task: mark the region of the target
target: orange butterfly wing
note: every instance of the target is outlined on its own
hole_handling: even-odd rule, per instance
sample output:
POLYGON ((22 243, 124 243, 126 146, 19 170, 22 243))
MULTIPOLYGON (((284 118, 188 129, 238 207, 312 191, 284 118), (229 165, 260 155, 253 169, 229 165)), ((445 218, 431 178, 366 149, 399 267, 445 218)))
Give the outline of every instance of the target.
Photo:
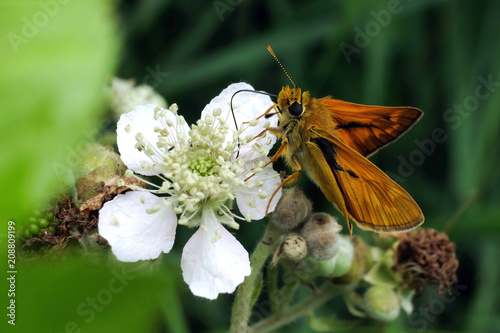
POLYGON ((406 191, 371 162, 349 147, 337 138, 325 134, 325 137, 315 138, 308 142, 306 152, 308 156, 311 177, 322 180, 317 182, 320 186, 327 199, 336 205, 346 218, 349 229, 352 235, 352 226, 349 220, 349 215, 361 228, 381 232, 403 231, 414 228, 423 223, 424 217, 418 205, 406 191))
POLYGON ((335 124, 335 130, 340 134, 340 138, 349 146, 364 156, 369 156, 384 146, 394 141, 413 125, 423 114, 420 109, 409 107, 398 107, 370 106, 352 103, 329 98, 317 99, 320 104, 330 111, 332 119, 335 124))

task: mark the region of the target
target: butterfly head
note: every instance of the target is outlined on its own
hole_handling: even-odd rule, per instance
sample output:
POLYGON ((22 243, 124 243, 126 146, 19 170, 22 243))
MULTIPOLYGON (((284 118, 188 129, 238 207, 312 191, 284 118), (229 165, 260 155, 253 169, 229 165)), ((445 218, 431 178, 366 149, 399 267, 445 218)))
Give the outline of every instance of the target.
POLYGON ((306 110, 309 102, 309 92, 302 93, 301 89, 297 87, 290 88, 289 86, 284 86, 280 92, 278 98, 277 103, 282 114, 289 115, 293 117, 299 117, 303 115, 306 110))

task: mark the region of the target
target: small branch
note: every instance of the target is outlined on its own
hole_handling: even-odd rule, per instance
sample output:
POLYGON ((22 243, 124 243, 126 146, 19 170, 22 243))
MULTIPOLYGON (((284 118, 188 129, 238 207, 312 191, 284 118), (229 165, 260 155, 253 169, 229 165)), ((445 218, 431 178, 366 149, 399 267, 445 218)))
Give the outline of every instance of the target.
POLYGON ((340 294, 341 289, 337 286, 329 285, 316 295, 313 295, 280 314, 273 315, 270 317, 259 322, 251 327, 249 331, 261 333, 272 331, 286 324, 290 323, 303 316, 313 309, 323 304, 332 298, 340 294))

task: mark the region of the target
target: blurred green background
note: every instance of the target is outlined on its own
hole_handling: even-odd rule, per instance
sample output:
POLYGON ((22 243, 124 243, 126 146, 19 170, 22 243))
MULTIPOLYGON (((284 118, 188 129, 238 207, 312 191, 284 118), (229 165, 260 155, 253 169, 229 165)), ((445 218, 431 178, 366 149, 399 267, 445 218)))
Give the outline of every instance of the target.
MULTIPOLYGON (((72 165, 72 155, 81 144, 96 138, 108 116, 102 94, 111 77, 134 78, 138 84, 150 84, 171 103, 176 102, 189 122, 197 119, 204 106, 231 82, 246 81, 259 90, 276 93, 289 81, 265 48, 270 44, 296 84, 318 98, 328 95, 355 103, 416 106, 424 111, 424 118, 403 138, 370 158, 405 188, 420 205, 426 217, 425 227, 446 231, 457 245, 459 290, 452 301, 441 303, 442 307, 430 308, 428 296, 416 301, 416 317, 400 316, 397 321, 382 328, 369 321, 363 322, 361 332, 500 332, 500 171, 500 53, 500 1, 424 0, 416 1, 252 1, 248 0, 182 1, 151 0, 135 1, 21 1, 0 3, 0 106, 3 118, 0 124, 2 157, 0 202, 2 222, 12 219, 22 226, 22 218, 59 189, 72 165)), ((105 297, 110 279, 121 273, 121 265, 113 273, 98 260, 69 255, 64 262, 17 262, 17 327, 7 327, 20 332, 190 332, 224 332, 228 326, 232 296, 226 294, 211 302, 192 296, 181 278, 179 262, 182 246, 193 232, 181 227, 173 252, 165 256, 161 272, 152 275, 134 271, 123 289, 102 307, 92 308, 92 299, 105 297)), ((243 224, 237 236, 250 252, 263 231, 262 223, 243 224)), ((299 183, 315 201, 315 210, 335 211, 318 190, 304 178, 299 183)), ((310 332, 305 319, 285 329, 289 332, 310 332)), ((1 261, 6 263, 6 227, 2 227, 1 261)), ((2 308, 7 306, 5 278, 1 278, 2 308)), ((345 314, 339 298, 330 305, 345 314)))

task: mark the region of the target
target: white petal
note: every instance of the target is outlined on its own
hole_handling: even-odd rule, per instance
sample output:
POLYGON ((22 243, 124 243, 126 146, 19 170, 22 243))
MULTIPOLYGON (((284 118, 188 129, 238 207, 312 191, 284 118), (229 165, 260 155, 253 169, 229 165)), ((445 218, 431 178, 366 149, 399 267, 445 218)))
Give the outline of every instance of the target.
MULTIPOLYGON (((252 220, 259 220, 265 217, 265 212, 274 191, 280 186, 281 182, 279 174, 273 170, 272 166, 270 164, 264 168, 262 172, 256 174, 246 182, 252 182, 256 184, 262 180, 263 185, 260 187, 255 187, 248 189, 242 186, 235 189, 236 201, 239 209, 242 215, 245 216, 249 215, 252 220), (267 193, 267 197, 263 199, 259 198, 259 194, 264 191, 267 193), (252 207, 254 203, 256 207, 252 207)), ((273 198, 269 207, 268 213, 271 213, 275 208, 282 194, 282 190, 281 187, 273 198)))
POLYGON ((216 299, 219 293, 232 293, 236 288, 251 272, 249 257, 247 252, 234 236, 227 231, 216 218, 213 209, 209 208, 204 208, 200 227, 190 239, 185 246, 182 254, 181 265, 185 282, 189 285, 190 289, 194 295, 210 299, 216 299))
MULTIPOLYGON (((127 167, 137 173, 144 175, 157 175, 162 172, 167 171, 161 169, 158 164, 156 169, 144 170, 141 163, 145 162, 151 165, 154 163, 149 156, 135 148, 137 142, 136 137, 136 133, 141 133, 146 141, 150 143, 156 149, 158 149, 156 145, 158 141, 158 133, 154 132, 155 127, 163 128, 162 123, 158 120, 154 120, 154 111, 157 106, 150 104, 145 106, 141 105, 137 106, 130 112, 121 115, 117 125, 117 143, 121 158, 127 167)), ((166 114, 166 118, 176 123, 177 116, 169 111, 166 114)), ((176 131, 172 128, 168 128, 173 142, 177 140, 176 131)), ((176 130, 187 133, 189 126, 185 124, 176 130)), ((158 157, 156 162, 161 161, 158 157)))
MULTIPOLYGON (((250 92, 241 92, 233 97, 233 110, 239 129, 244 122, 248 122, 260 116, 274 104, 269 96, 250 92)), ((252 86, 243 82, 232 84, 225 89, 206 106, 202 112, 202 120, 205 114, 212 114, 213 111, 218 108, 221 110, 221 117, 226 120, 227 124, 230 126, 230 130, 226 136, 226 142, 232 141, 232 135, 236 128, 230 106, 230 101, 236 91, 243 90, 255 90, 252 86)), ((258 121, 256 126, 250 127, 244 131, 244 135, 254 137, 264 130, 264 124, 269 121, 271 127, 276 126, 279 120, 276 115, 267 119, 263 117, 258 121)), ((267 145, 267 138, 259 141, 270 150, 276 141, 275 135, 268 134, 272 141, 267 145)), ((252 147, 248 145, 241 147, 241 155, 252 147)), ((256 141, 252 141, 254 144, 256 141)))
POLYGON ((160 198, 148 192, 140 191, 133 191, 118 195, 112 200, 104 204, 99 213, 98 233, 106 239, 110 245, 114 254, 118 260, 126 262, 132 262, 157 258, 162 252, 167 253, 171 250, 174 242, 177 223, 177 218, 171 206, 165 206, 160 198), (148 214, 145 209, 150 209, 159 205, 160 209, 156 213, 148 214))

